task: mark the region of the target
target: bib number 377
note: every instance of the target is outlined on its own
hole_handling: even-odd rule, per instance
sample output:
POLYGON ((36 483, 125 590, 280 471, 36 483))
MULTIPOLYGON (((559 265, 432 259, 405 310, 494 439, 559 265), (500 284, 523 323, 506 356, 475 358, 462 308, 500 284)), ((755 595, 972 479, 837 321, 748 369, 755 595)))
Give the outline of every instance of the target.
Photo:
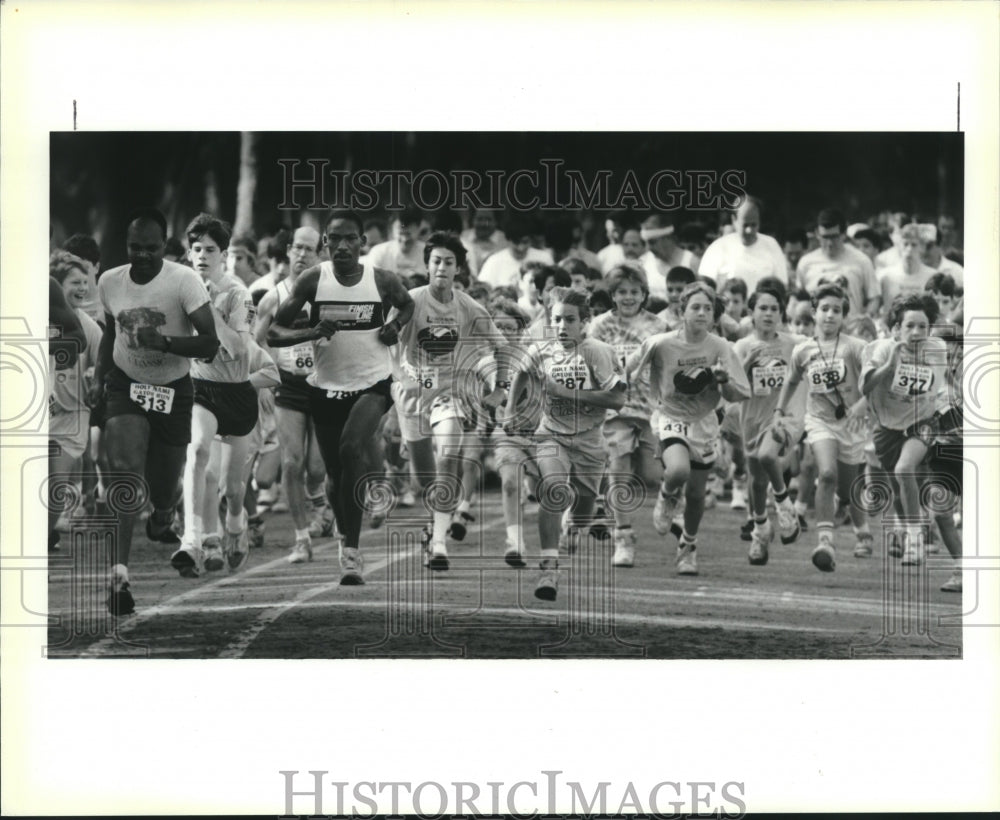
POLYGON ((174 388, 138 383, 133 383, 130 387, 130 399, 145 410, 167 414, 171 413, 175 392, 174 388))

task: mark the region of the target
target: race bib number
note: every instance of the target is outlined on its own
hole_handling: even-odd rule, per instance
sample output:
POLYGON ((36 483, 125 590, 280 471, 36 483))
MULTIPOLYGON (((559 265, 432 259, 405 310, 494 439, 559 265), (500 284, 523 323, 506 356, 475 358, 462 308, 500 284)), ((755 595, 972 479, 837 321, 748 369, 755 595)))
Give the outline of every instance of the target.
POLYGON ((807 373, 808 388, 811 393, 830 393, 846 378, 846 366, 841 358, 826 362, 819 360, 813 362, 809 365, 807 373))
POLYGON ((626 362, 629 356, 639 349, 639 345, 635 343, 625 342, 621 342, 614 345, 615 350, 620 364, 623 371, 626 369, 626 362))
POLYGON ((442 383, 440 368, 430 367, 424 367, 417 370, 415 377, 420 387, 425 390, 436 390, 442 383))
POLYGON ((582 390, 591 389, 589 370, 586 366, 553 364, 550 368, 549 373, 554 380, 568 389, 575 390, 582 390))
POLYGON ((311 371, 313 366, 313 346, 308 343, 294 346, 288 355, 291 364, 299 371, 311 371))
POLYGON ((667 417, 661 415, 656 418, 656 425, 658 436, 660 440, 676 436, 687 437, 689 434, 690 426, 689 422, 673 420, 667 417))
POLYGON ((162 386, 137 383, 131 383, 130 388, 130 399, 145 410, 167 414, 171 412, 175 393, 175 389, 162 386))
POLYGON ((929 392, 933 379, 933 372, 930 366, 905 363, 901 362, 897 364, 890 389, 891 394, 901 398, 925 394, 929 392))
POLYGON ((752 388, 754 396, 766 396, 781 390, 787 377, 788 365, 757 366, 752 368, 752 388))

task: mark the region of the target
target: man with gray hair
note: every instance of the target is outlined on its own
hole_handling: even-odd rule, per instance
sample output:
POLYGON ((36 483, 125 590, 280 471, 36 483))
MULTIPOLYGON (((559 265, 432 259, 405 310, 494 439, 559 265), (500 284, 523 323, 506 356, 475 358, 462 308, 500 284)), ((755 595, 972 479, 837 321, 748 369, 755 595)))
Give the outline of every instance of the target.
POLYGON ((639 258, 648 279, 650 296, 667 301, 666 276, 670 269, 680 266, 687 268, 697 273, 700 262, 699 258, 689 251, 682 249, 676 242, 674 225, 668 216, 661 214, 653 214, 642 222, 640 234, 649 249, 639 258))

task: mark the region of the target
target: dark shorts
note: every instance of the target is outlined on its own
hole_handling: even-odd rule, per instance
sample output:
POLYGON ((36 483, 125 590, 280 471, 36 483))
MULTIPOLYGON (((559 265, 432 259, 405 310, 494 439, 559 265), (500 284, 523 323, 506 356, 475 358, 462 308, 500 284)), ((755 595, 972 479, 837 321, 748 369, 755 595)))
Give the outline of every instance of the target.
POLYGON ((218 435, 242 437, 253 431, 258 419, 258 404, 257 393, 249 381, 240 383, 227 383, 198 379, 193 379, 194 402, 206 408, 216 417, 218 424, 218 435))
POLYGON ((929 449, 926 464, 931 473, 946 476, 951 479, 952 487, 961 488, 963 480, 964 454, 962 439, 964 414, 961 407, 952 407, 939 417, 939 436, 929 449))
POLYGON ((295 375, 279 369, 281 383, 275 389, 275 405, 305 414, 309 413, 310 400, 310 394, 313 389, 306 380, 306 376, 295 375))
POLYGON ((936 436, 938 428, 937 418, 916 423, 903 430, 892 429, 876 426, 872 436, 876 455, 885 470, 890 472, 894 470, 906 441, 913 439, 921 440, 928 449, 932 444, 936 436))
POLYGON ((309 386, 309 405, 308 409, 314 424, 319 427, 336 427, 341 429, 345 426, 350 413, 357 401, 365 394, 376 394, 385 398, 387 411, 393 404, 391 389, 392 379, 389 377, 367 388, 347 394, 332 393, 324 389, 309 386))
POLYGON ((150 435, 168 446, 186 446, 191 441, 191 416, 194 394, 192 381, 188 375, 162 386, 174 390, 172 405, 169 413, 163 412, 143 406, 135 402, 130 396, 131 386, 136 383, 117 367, 113 367, 105 378, 104 420, 123 415, 140 415, 146 418, 150 426, 150 435))

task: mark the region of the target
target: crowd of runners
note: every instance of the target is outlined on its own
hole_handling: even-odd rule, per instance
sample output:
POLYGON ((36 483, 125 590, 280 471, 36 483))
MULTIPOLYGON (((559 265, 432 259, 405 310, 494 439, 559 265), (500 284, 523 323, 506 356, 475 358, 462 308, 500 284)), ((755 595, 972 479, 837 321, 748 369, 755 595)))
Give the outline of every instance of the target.
POLYGON ((507 545, 496 559, 518 569, 538 560, 536 597, 556 599, 561 571, 589 536, 612 538, 614 567, 640 566, 645 552, 675 549, 677 574, 698 575, 699 525, 722 502, 747 514, 733 538, 746 540, 749 564, 765 566, 776 537, 784 544, 811 539, 801 555, 821 572, 834 572, 838 560, 869 560, 879 549, 866 499, 883 487, 893 500, 876 520, 895 560, 916 567, 943 545, 956 564, 942 590, 961 592, 961 389, 963 272, 953 219, 890 214, 887 222, 849 223, 836 209, 822 209, 805 228, 777 239, 760 232, 763 204, 748 196, 716 231, 663 214, 608 214, 604 247, 589 249, 569 222, 483 210, 464 216, 395 211, 386 223, 349 211, 332 211, 313 224, 265 238, 238 236, 217 215, 199 214, 178 239, 157 210, 137 211, 127 224, 127 264, 103 271, 95 238, 73 235, 50 257, 50 474, 76 485, 77 493, 50 493, 49 550, 57 550, 66 518, 92 516, 106 507, 107 476, 129 476, 147 509, 119 510, 107 605, 116 616, 136 608, 128 568, 137 521, 149 540, 173 545, 170 564, 185 579, 243 570, 265 542, 268 513, 287 509, 295 531, 288 562, 311 562, 315 538, 338 539, 342 585, 366 583, 360 533, 407 508, 427 510, 422 539, 428 573, 450 569, 449 543, 466 538, 485 473, 500 481, 507 545), (636 515, 651 515, 658 543, 639 542, 633 529, 636 515), (524 530, 524 508, 537 502, 537 531, 524 530), (853 537, 834 536, 838 525, 852 527, 853 537))

